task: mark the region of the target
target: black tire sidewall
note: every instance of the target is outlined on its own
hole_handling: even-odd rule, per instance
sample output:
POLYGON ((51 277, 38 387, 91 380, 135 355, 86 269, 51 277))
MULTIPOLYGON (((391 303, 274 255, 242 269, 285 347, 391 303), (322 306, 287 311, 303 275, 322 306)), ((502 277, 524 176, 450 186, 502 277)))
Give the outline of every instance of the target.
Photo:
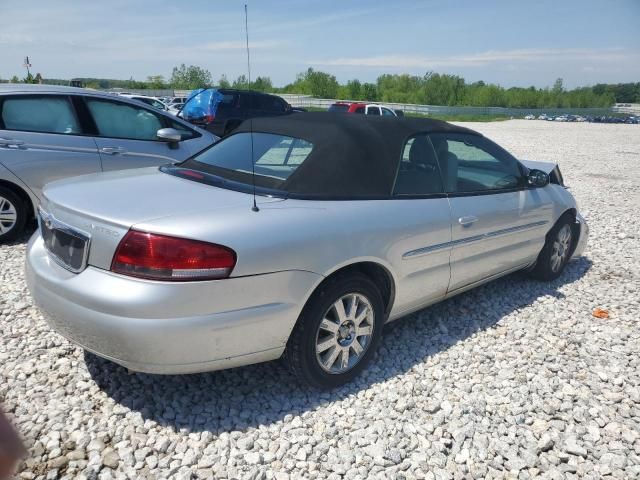
POLYGON ((551 257, 553 250, 553 245, 559 232, 565 225, 569 226, 571 233, 571 249, 573 250, 576 241, 575 234, 575 229, 572 228, 572 218, 566 214, 561 217, 548 234, 543 248, 536 262, 536 264, 532 272, 533 276, 538 279, 549 281, 557 279, 563 272, 570 259, 571 251, 559 269, 555 273, 552 269, 551 264, 551 257))
POLYGON ((21 198, 11 190, 4 187, 0 187, 0 196, 12 203, 15 208, 17 213, 17 217, 15 225, 10 231, 3 234, 0 233, 0 243, 4 243, 15 239, 24 229, 27 217, 27 210, 21 198))
POLYGON ((379 291, 373 282, 363 275, 355 275, 339 278, 323 287, 314 294, 305 307, 298 321, 294 334, 290 339, 290 344, 295 341, 297 345, 288 345, 286 349, 291 349, 297 353, 288 359, 299 364, 292 366, 297 375, 308 384, 317 388, 333 388, 349 382, 354 378, 359 375, 371 360, 380 341, 385 318, 384 304, 379 291), (368 299, 374 312, 374 329, 370 343, 361 360, 350 370, 341 374, 331 374, 322 369, 317 360, 315 349, 317 331, 324 315, 337 299, 349 293, 360 293, 368 299))

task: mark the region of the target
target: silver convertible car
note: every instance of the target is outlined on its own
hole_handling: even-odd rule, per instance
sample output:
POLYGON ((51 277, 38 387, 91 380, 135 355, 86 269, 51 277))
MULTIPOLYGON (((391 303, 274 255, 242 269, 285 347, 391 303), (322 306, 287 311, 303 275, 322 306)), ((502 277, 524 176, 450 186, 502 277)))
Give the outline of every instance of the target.
POLYGON ((40 227, 29 242, 26 267, 29 290, 55 330, 87 350, 136 371, 167 374, 209 371, 276 359, 284 355, 294 374, 312 386, 330 388, 349 381, 366 366, 381 338, 383 324, 511 272, 524 269, 543 281, 558 277, 571 257, 582 254, 589 231, 555 164, 536 163, 527 166, 488 139, 471 130, 435 120, 338 115, 329 113, 305 113, 276 118, 259 118, 243 123, 232 135, 178 165, 97 174, 46 185, 39 213, 40 227))

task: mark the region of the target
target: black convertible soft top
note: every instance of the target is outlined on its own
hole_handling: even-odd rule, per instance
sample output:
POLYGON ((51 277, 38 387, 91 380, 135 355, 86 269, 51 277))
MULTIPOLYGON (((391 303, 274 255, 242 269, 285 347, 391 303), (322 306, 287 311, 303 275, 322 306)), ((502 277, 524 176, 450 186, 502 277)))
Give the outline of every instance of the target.
POLYGON ((285 116, 254 118, 242 123, 232 134, 255 132, 283 135, 303 139, 313 144, 313 149, 307 158, 278 189, 285 196, 296 198, 343 199, 388 198, 391 194, 399 163, 407 140, 416 134, 449 132, 480 135, 470 130, 437 120, 402 117, 390 117, 318 112, 304 112, 285 116))
POLYGON ((281 188, 292 197, 307 197, 346 199, 387 197, 391 194, 398 166, 407 140, 416 134, 449 132, 480 135, 474 131, 438 120, 419 118, 371 116, 339 113, 309 112, 292 114, 287 116, 255 118, 244 122, 233 132, 257 132, 277 134, 300 138, 312 143, 314 147, 310 155, 303 163, 286 181, 281 188))

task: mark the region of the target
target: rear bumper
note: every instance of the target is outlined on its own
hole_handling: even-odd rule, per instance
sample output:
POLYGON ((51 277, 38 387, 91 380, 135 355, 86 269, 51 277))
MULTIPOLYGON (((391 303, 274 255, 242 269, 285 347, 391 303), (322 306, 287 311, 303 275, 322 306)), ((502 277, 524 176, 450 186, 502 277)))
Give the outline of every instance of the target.
POLYGON ((213 281, 177 283, 148 281, 114 274, 91 266, 78 274, 71 273, 52 261, 45 249, 40 236, 36 231, 27 248, 26 271, 27 283, 34 299, 52 328, 71 341, 96 354, 136 371, 165 374, 190 373, 234 367, 278 358, 282 353, 294 324, 309 294, 322 277, 311 272, 291 271, 213 281))
POLYGON ((579 234, 577 243, 571 258, 576 258, 583 255, 585 249, 588 241, 589 233, 589 228, 587 223, 585 219, 578 213, 576 217, 576 223, 579 230, 579 234))

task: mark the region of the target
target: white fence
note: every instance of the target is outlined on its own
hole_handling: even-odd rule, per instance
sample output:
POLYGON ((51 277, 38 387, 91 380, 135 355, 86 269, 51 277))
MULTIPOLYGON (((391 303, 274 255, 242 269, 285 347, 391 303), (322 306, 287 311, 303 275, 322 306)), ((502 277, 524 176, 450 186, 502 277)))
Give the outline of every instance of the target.
POLYGON ((617 103, 612 109, 616 112, 625 113, 639 115, 640 113, 640 104, 627 104, 617 103))
MULTIPOLYGON (((425 115, 467 115, 521 117, 530 114, 539 115, 543 113, 550 115, 571 114, 592 115, 609 115, 616 110, 609 108, 545 108, 539 109, 491 107, 447 106, 426 105, 397 103, 384 103, 395 110, 401 110, 406 113, 411 113, 425 115)), ((285 94, 278 95, 287 100, 292 106, 306 108, 319 108, 326 109, 333 103, 340 101, 345 102, 349 102, 351 100, 324 99, 320 99, 307 95, 285 94)))

